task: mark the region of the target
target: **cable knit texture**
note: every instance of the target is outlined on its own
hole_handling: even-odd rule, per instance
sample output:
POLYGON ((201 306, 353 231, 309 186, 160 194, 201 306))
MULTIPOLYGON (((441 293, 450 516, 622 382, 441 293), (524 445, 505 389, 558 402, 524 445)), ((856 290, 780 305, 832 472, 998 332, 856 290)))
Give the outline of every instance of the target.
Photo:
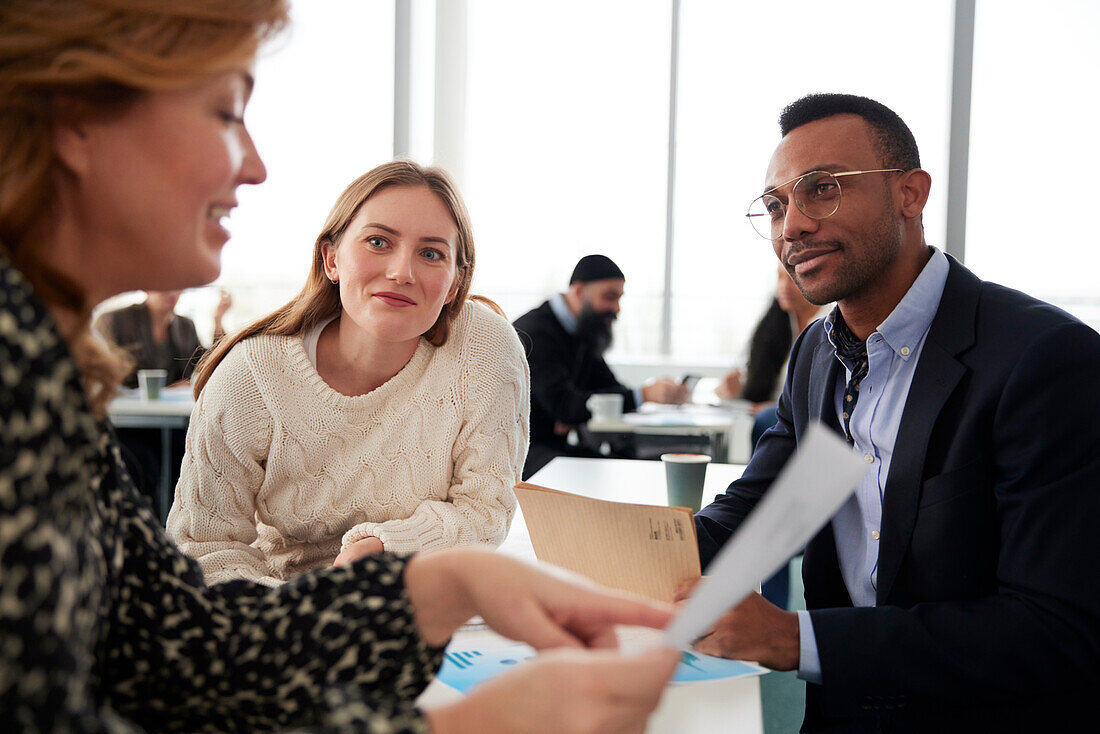
POLYGON ((363 396, 347 397, 328 387, 309 360, 300 337, 258 336, 238 344, 218 367, 196 403, 187 437, 187 446, 167 532, 183 551, 201 561, 208 584, 242 577, 275 587, 296 573, 331 564, 341 549, 364 537, 379 537, 387 551, 405 554, 471 544, 501 544, 516 506, 513 489, 525 460, 529 427, 529 373, 519 340, 506 320, 478 303, 468 302, 455 320, 447 344, 437 348, 422 339, 411 360, 390 381, 363 396))

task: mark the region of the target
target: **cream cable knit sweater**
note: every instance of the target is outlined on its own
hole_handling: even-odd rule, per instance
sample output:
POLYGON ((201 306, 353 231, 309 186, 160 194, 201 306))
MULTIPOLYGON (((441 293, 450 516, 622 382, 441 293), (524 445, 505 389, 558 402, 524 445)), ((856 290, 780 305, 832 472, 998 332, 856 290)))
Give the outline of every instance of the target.
POLYGON ((200 560, 209 584, 242 577, 273 586, 302 571, 331 564, 341 548, 370 535, 379 538, 388 552, 411 553, 467 544, 500 544, 506 535, 516 502, 512 487, 519 480, 529 441, 529 371, 518 338, 508 322, 482 305, 468 301, 454 323, 447 344, 437 348, 422 339, 410 362, 385 384, 365 395, 347 398, 327 385, 308 359, 300 337, 258 336, 236 345, 215 371, 196 403, 187 436, 186 451, 167 528, 182 551, 200 560))

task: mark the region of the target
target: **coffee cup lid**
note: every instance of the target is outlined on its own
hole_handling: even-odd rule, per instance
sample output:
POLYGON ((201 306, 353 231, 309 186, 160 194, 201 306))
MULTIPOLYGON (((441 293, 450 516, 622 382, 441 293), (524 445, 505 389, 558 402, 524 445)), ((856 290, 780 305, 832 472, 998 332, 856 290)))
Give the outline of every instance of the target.
POLYGON ((665 453, 660 456, 661 460, 682 463, 707 463, 712 461, 712 457, 705 454, 681 453, 665 453))

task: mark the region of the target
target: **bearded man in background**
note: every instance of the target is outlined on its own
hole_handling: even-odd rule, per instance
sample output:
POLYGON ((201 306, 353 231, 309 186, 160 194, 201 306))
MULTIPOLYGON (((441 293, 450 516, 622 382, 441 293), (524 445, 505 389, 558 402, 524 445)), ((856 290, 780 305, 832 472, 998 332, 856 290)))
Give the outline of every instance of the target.
POLYGON ((601 393, 623 394, 623 411, 630 412, 646 401, 671 404, 681 404, 689 397, 686 386, 668 378, 657 379, 639 388, 630 388, 619 382, 602 356, 612 343, 612 325, 619 314, 625 283, 623 271, 605 255, 592 254, 581 258, 572 272, 567 292, 556 295, 517 319, 514 325, 526 350, 531 374, 531 443, 523 474, 525 480, 556 456, 600 456, 594 446, 586 445, 583 439, 572 445, 566 440, 571 432, 586 423, 591 416, 586 404, 591 395, 601 393))

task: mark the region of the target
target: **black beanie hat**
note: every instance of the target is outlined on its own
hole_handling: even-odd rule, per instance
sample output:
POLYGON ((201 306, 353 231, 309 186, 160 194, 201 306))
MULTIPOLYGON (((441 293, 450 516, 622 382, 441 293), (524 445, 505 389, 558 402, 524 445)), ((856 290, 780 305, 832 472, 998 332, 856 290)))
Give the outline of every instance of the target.
POLYGON ((594 281, 609 279, 618 279, 625 280, 625 276, 618 266, 609 258, 603 255, 593 254, 581 258, 574 269, 569 282, 571 286, 575 282, 587 283, 594 281))

